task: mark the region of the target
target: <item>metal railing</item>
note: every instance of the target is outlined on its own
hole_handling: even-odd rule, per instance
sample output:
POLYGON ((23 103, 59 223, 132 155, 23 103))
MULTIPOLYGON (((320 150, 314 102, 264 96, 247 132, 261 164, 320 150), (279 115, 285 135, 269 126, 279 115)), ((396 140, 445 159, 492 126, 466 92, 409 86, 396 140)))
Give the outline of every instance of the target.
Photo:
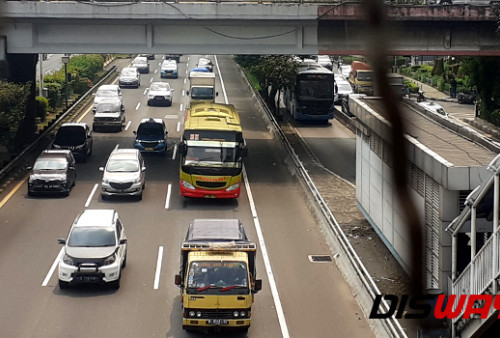
MULTIPOLYGON (((470 294, 477 295, 488 293, 489 290, 500 276, 499 253, 494 251, 494 238, 495 236, 497 241, 500 241, 500 231, 498 231, 489 238, 470 263, 452 284, 452 294, 457 295, 472 295, 470 294)), ((454 323, 462 319, 463 311, 462 311, 461 315, 453 319, 454 323)), ((455 301, 455 307, 458 303, 458 297, 455 301)))

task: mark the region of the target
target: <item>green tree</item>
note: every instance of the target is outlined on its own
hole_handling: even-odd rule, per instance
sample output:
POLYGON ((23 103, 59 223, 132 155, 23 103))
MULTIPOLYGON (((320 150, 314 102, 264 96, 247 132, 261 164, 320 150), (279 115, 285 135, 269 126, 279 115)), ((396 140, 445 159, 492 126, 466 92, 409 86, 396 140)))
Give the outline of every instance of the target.
POLYGON ((294 85, 297 72, 298 64, 292 57, 284 55, 269 55, 265 56, 261 56, 250 68, 251 73, 256 76, 263 91, 264 96, 272 106, 277 113, 277 105, 280 99, 279 93, 285 89, 290 88, 294 85))
POLYGON ((0 145, 6 146, 10 147, 15 136, 25 117, 27 103, 30 93, 30 89, 31 83, 25 84, 15 84, 13 83, 0 81, 0 145))
POLYGON ((489 56, 484 57, 472 57, 462 60, 464 72, 470 74, 470 85, 476 85, 480 99, 480 109, 481 113, 480 117, 484 118, 490 122, 494 123, 498 120, 493 113, 496 110, 500 109, 500 58, 489 56))

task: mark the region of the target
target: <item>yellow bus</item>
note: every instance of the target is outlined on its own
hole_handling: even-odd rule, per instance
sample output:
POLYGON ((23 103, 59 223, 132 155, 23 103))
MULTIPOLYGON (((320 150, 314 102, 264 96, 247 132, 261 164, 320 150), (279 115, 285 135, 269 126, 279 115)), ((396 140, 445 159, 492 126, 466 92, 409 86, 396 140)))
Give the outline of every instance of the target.
POLYGON ((241 190, 242 176, 242 161, 247 153, 246 143, 243 137, 239 116, 234 105, 209 102, 192 104, 187 110, 182 140, 179 146, 180 160, 180 192, 182 196, 198 198, 238 198, 241 190))

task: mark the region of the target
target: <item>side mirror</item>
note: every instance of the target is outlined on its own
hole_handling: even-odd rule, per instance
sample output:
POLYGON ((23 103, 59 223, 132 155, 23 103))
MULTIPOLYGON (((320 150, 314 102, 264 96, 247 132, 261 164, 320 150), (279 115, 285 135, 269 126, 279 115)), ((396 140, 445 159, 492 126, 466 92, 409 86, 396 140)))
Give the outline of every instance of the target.
POLYGON ((180 274, 176 274, 175 277, 175 285, 180 286, 181 286, 182 281, 181 280, 181 276, 180 274))
POLYGON ((64 244, 62 245, 66 244, 66 240, 64 238, 60 238, 57 240, 59 244, 64 244))
POLYGON ((245 157, 246 157, 248 153, 248 149, 246 147, 242 147, 241 149, 240 147, 240 156, 244 158, 245 157))
POLYGON ((255 280, 254 291, 255 292, 259 292, 262 288, 262 280, 258 279, 259 280, 255 280))
POLYGON ((104 167, 99 167, 99 171, 104 172, 104 167))
POLYGON ((133 131, 133 134, 136 135, 137 135, 137 131, 133 131))
POLYGON ((186 91, 186 95, 189 96, 189 91, 186 91))
POLYGON ((28 170, 32 170, 32 167, 31 166, 27 166, 26 169, 26 170, 30 171, 28 170))
POLYGON ((119 245, 120 243, 120 245, 125 244, 127 243, 127 239, 120 239, 119 245))
POLYGON ((96 93, 92 93, 93 96, 96 96, 96 93))
POLYGON ((77 169, 73 166, 69 166, 68 169, 71 170, 75 170, 77 169))
POLYGON ((141 169, 141 171, 145 171, 146 169, 146 167, 144 165, 141 169))
POLYGON ((216 92, 215 94, 216 98, 218 96, 218 92, 216 92))
POLYGON ((184 143, 180 143, 178 147, 179 153, 184 156, 186 155, 187 149, 186 144, 184 143))

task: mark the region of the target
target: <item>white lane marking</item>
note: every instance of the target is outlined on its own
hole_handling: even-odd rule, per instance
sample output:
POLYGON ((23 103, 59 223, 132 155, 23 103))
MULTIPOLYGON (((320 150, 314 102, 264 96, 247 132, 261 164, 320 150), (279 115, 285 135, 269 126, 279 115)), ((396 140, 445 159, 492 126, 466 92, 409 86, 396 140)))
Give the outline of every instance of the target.
POLYGON ((184 79, 184 84, 188 83, 187 82, 187 79, 185 77, 184 79))
MULTIPOLYGON (((158 62, 158 66, 161 66, 162 63, 160 62, 159 64, 158 62)), ((163 59, 163 58, 162 57, 162 59, 163 59)))
POLYGON ((263 234, 257 214, 255 205, 250 188, 250 186, 244 165, 242 171, 245 183, 245 186, 250 205, 255 227, 259 241, 259 244, 263 259, 273 298, 283 337, 286 338, 290 337, 283 309, 281 303, 277 286, 274 277, 265 243, 263 234))
POLYGON ((184 111, 184 107, 182 103, 180 105, 180 112, 183 112, 184 111))
POLYGON ((163 246, 159 246, 157 262, 155 274, 154 284, 153 289, 156 290, 159 288, 160 274, 161 270, 161 266, 163 254, 163 246))
POLYGON ((216 65, 217 70, 221 84, 222 89, 223 91, 225 103, 228 104, 228 100, 226 91, 224 83, 218 64, 218 60, 216 56, 214 54, 214 57, 216 65))
POLYGON ((148 91, 148 89, 146 88, 143 93, 143 96, 144 94, 145 96, 148 91))
POLYGON ((169 209, 170 204, 171 192, 171 186, 173 185, 169 184, 168 185, 166 199, 165 205, 165 209, 169 209))
POLYGON ((62 247, 59 253, 53 263, 44 280, 41 285, 43 287, 47 286, 61 258, 64 252, 64 247, 62 247))
POLYGON ((153 78, 151 78, 149 82, 152 83, 153 82, 153 78))
POLYGON ((131 120, 130 122, 129 120, 126 126, 125 130, 128 130, 131 124, 131 120))
POLYGON ((172 159, 173 161, 175 159, 178 146, 176 145, 175 144, 173 152, 172 159))
MULTIPOLYGON (((259 241, 259 243, 269 283, 281 329, 283 338, 288 338, 290 337, 284 313, 280 299, 278 289, 275 281, 273 272, 271 267, 270 260, 265 243, 263 234, 258 217, 254 200, 251 191, 250 186, 244 165, 242 167, 242 172, 253 218, 255 227, 259 241)), ((224 95, 224 99, 226 104, 228 103, 228 99, 221 73, 218 64, 217 56, 214 55, 216 65, 224 95)))
POLYGON ((140 102, 139 102, 136 107, 135 110, 138 110, 141 104, 140 102))
POLYGON ((90 194, 85 204, 85 208, 89 207, 91 201, 98 187, 98 184, 96 183, 93 188, 93 189, 90 194))
POLYGON ((182 92, 182 96, 185 96, 185 90, 183 88, 182 92))
POLYGON ((176 131, 179 132, 180 130, 180 125, 181 125, 180 121, 178 121, 176 131))
POLYGON ((155 69, 154 72, 154 74, 157 74, 158 70, 159 69, 155 69))
POLYGON ((163 118, 168 119, 177 119, 180 117, 177 115, 165 115, 165 117, 163 118))
POLYGON ((117 144, 114 149, 114 150, 119 149, 119 144, 117 144))

